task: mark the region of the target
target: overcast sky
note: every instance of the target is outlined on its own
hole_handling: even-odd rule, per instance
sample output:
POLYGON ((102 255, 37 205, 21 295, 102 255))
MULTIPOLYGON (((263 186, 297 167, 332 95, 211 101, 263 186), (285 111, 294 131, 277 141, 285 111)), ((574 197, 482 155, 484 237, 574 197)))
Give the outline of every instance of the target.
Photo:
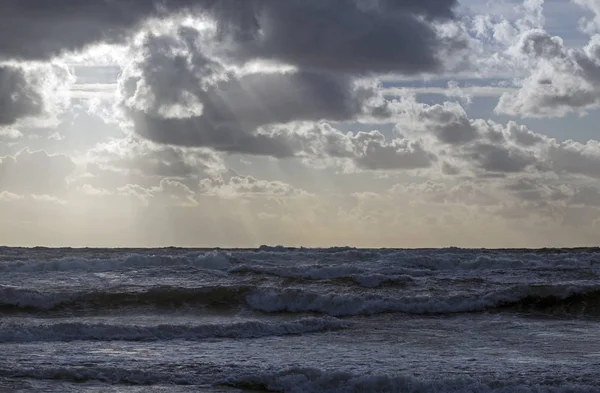
POLYGON ((315 246, 346 245, 368 247, 528 247, 598 245, 600 238, 600 0, 594 0, 138 0, 3 0, 0 15, 0 243, 9 245, 88 246, 209 246, 242 247, 272 244, 315 246))

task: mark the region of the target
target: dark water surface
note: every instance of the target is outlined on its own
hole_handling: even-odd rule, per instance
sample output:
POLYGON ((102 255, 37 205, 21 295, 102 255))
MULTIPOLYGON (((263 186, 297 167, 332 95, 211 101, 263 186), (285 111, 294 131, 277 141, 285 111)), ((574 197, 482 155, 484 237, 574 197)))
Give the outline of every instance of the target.
POLYGON ((552 250, 387 250, 343 248, 321 249, 262 248, 258 250, 225 250, 151 249, 129 250, 90 249, 0 248, 0 392, 225 392, 246 391, 315 392, 600 392, 600 252, 596 249, 552 250))

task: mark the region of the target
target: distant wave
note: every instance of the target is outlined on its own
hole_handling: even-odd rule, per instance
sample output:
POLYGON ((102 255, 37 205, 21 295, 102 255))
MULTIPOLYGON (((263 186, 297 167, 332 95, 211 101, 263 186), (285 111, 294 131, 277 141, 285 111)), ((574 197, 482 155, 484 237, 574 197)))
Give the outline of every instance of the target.
POLYGON ((183 255, 164 255, 130 254, 120 258, 96 259, 91 259, 80 257, 66 257, 47 260, 32 260, 0 263, 0 272, 9 273, 54 272, 106 272, 127 269, 143 269, 160 267, 164 268, 184 266, 210 270, 226 270, 232 267, 228 255, 222 252, 213 251, 205 253, 191 253, 183 255))
POLYGON ((532 251, 510 252, 490 251, 482 253, 457 249, 435 250, 387 250, 342 248, 329 250, 297 249, 293 250, 264 248, 252 251, 209 251, 179 252, 171 254, 162 251, 155 254, 131 253, 116 255, 111 258, 93 258, 81 256, 69 256, 55 252, 42 259, 14 260, 0 258, 0 273, 73 272, 103 272, 128 270, 163 269, 186 267, 216 272, 233 273, 264 274, 290 278, 300 278, 318 280, 378 274, 420 276, 429 272, 458 270, 463 271, 473 271, 495 269, 566 269, 600 267, 600 260, 596 252, 563 253, 559 252, 536 252, 532 251))
POLYGON ((430 314, 444 314, 478 312, 488 310, 495 310, 593 315, 600 315, 600 285, 595 284, 575 285, 541 285, 523 284, 481 294, 452 294, 444 296, 408 295, 395 297, 364 293, 355 294, 351 293, 319 292, 297 288, 238 286, 218 286, 194 288, 163 287, 127 292, 51 293, 45 293, 13 287, 0 286, 0 309, 18 311, 34 311, 96 310, 100 309, 109 310, 124 307, 136 307, 151 306, 172 309, 185 306, 203 306, 227 309, 248 307, 256 311, 297 313, 314 312, 336 317, 385 313, 430 314))
POLYGON ((252 338, 272 336, 294 335, 342 329, 349 326, 349 322, 329 317, 311 317, 292 321, 280 322, 247 321, 241 322, 198 325, 175 325, 165 324, 150 326, 111 324, 93 324, 80 322, 66 323, 58 323, 30 326, 11 324, 0 324, 0 343, 15 342, 41 342, 64 341, 92 340, 105 341, 150 341, 182 339, 187 340, 197 340, 211 338, 252 338))

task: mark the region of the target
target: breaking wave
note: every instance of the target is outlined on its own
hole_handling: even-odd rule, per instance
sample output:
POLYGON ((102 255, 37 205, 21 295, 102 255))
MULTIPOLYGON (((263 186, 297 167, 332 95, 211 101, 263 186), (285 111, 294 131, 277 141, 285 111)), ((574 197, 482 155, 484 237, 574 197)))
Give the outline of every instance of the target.
POLYGON ((73 293, 47 293, 15 287, 0 286, 0 309, 18 311, 43 311, 116 309, 122 307, 162 307, 170 309, 193 306, 224 308, 248 308, 261 312, 318 313, 336 317, 385 313, 430 314, 444 314, 478 312, 488 310, 595 315, 600 315, 600 286, 595 284, 583 285, 543 285, 523 284, 492 292, 476 294, 453 294, 433 296, 409 295, 396 297, 367 293, 352 293, 318 292, 296 288, 238 286, 218 286, 194 288, 158 287, 146 290, 73 293))
POLYGON ((70 309, 108 309, 131 306, 153 306, 169 308, 175 308, 187 305, 198 305, 226 307, 242 303, 245 295, 250 291, 250 287, 238 286, 218 286, 194 288, 186 288, 166 286, 162 287, 155 287, 146 290, 124 291, 68 292, 42 292, 34 290, 8 286, 0 286, 0 309, 11 310, 34 310, 46 311, 70 309))
POLYGON ((196 340, 212 338, 254 338, 270 336, 296 335, 342 329, 349 326, 348 322, 329 317, 311 317, 292 321, 278 322, 247 321, 234 323, 220 324, 190 325, 175 325, 165 324, 150 326, 111 324, 102 323, 94 324, 76 322, 70 323, 59 323, 31 326, 27 326, 12 324, 0 324, 0 343, 15 342, 39 342, 92 340, 97 341, 136 341, 181 340, 196 340))

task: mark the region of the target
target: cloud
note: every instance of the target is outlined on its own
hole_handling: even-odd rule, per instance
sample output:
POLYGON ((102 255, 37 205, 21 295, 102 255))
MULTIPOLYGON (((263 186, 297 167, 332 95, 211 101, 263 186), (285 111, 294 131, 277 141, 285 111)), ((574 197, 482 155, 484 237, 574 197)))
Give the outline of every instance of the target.
POLYGON ((100 143, 88 151, 86 159, 90 164, 101 169, 114 172, 122 172, 149 177, 161 177, 180 178, 208 174, 212 174, 224 171, 224 167, 221 159, 215 152, 205 149, 183 149, 178 147, 159 145, 146 141, 133 138, 125 138, 105 143, 100 143))
POLYGON ((8 156, 0 157, 0 190, 6 191, 19 194, 55 195, 60 194, 65 191, 67 186, 66 178, 73 173, 75 169, 75 165, 69 157, 64 155, 51 155, 44 151, 31 151, 25 149, 12 156, 8 156))
MULTIPOLYGON (((60 3, 31 0, 8 0, 3 3, 3 8, 0 18, 0 58, 27 60, 39 60, 51 58, 67 51, 79 50, 90 44, 102 41, 113 42, 120 41, 145 18, 157 13, 156 1, 136 1, 121 2, 105 0, 91 0, 83 2, 72 0, 60 3)), ((168 4, 174 4, 178 1, 169 1, 168 4)))
POLYGON ((597 207, 600 208, 600 191, 597 187, 589 186, 582 186, 577 189, 573 194, 569 202, 572 205, 597 207))
POLYGON ((597 108, 600 103, 600 35, 592 36, 587 45, 581 49, 571 49, 567 48, 560 37, 553 36, 542 30, 531 30, 523 35, 516 46, 517 56, 530 65, 532 70, 530 75, 524 80, 520 89, 516 92, 506 93, 502 95, 495 109, 496 112, 514 116, 533 117, 560 117, 572 112, 582 113, 589 109, 597 108))
POLYGON ((214 15, 222 22, 221 31, 234 39, 230 53, 234 58, 244 60, 258 58, 274 60, 306 69, 353 73, 395 73, 410 74, 441 70, 443 61, 438 56, 444 47, 461 46, 455 42, 448 42, 440 37, 430 22, 454 19, 453 7, 458 3, 453 0, 429 1, 401 1, 381 0, 370 2, 355 0, 341 2, 323 2, 318 0, 262 1, 250 0, 242 2, 221 2, 214 15))
POLYGON ((437 30, 436 25, 454 20, 455 0, 409 2, 348 0, 340 4, 313 0, 276 2, 249 1, 217 1, 209 7, 206 2, 197 2, 192 15, 203 13, 215 22, 214 28, 206 24, 176 23, 175 27, 165 24, 141 36, 131 53, 132 62, 126 68, 119 82, 121 108, 138 135, 158 143, 190 147, 205 147, 229 153, 264 155, 282 158, 296 156, 294 136, 284 134, 269 126, 312 121, 350 121, 362 118, 385 118, 390 114, 377 84, 363 82, 359 77, 384 73, 400 73, 409 74, 440 71, 443 67, 441 52, 461 46, 437 30), (280 70, 248 67, 258 61, 278 65, 280 70))
MULTIPOLYGON (((170 179, 162 179, 157 186, 147 188, 134 184, 129 184, 119 188, 112 194, 117 198, 136 198, 145 205, 155 204, 159 206, 197 206, 196 195, 188 186, 178 181, 170 179)), ((104 192, 95 196, 106 196, 104 192)))
POLYGON ((316 123, 296 123, 279 128, 280 135, 285 135, 296 156, 303 159, 305 163, 315 167, 332 166, 341 167, 348 171, 363 170, 412 170, 430 167, 437 159, 435 155, 427 151, 420 140, 411 140, 403 138, 387 138, 380 132, 376 130, 344 133, 327 122, 320 122, 316 123))
POLYGON ((463 108, 457 103, 446 102, 442 104, 429 105, 415 102, 412 97, 394 103, 393 110, 397 120, 396 131, 410 141, 421 139, 425 151, 434 156, 442 163, 442 172, 448 175, 467 175, 478 177, 501 176, 515 176, 525 174, 572 176, 585 176, 591 178, 600 178, 600 142, 593 140, 582 143, 569 140, 559 142, 540 133, 534 132, 512 121, 504 125, 489 120, 469 118, 463 108))
POLYGON ((0 66, 0 125, 9 125, 15 123, 18 118, 37 115, 42 112, 43 108, 42 96, 35 86, 30 83, 25 72, 22 68, 10 66, 0 66))
POLYGON ((340 120, 350 120, 362 115, 386 114, 377 99, 376 86, 357 83, 348 76, 302 70, 286 72, 256 73, 237 75, 216 60, 206 57, 201 51, 198 31, 182 27, 175 36, 147 36, 138 55, 138 59, 127 69, 120 83, 122 105, 132 120, 136 133, 155 142, 183 146, 207 147, 226 152, 287 157, 295 155, 284 135, 266 132, 260 127, 297 121, 340 120))
POLYGON ((0 201, 5 202, 10 202, 17 201, 23 199, 23 196, 12 193, 6 191, 2 191, 1 193, 0 191, 0 201))
POLYGON ((589 140, 584 144, 570 140, 559 143, 552 143, 549 147, 549 160, 552 162, 553 168, 557 173, 568 174, 581 175, 597 179, 600 178, 600 142, 593 140, 589 140))
POLYGON ((600 32, 600 5, 597 1, 593 0, 571 0, 586 10, 590 11, 594 14, 593 18, 582 18, 580 21, 580 26, 583 31, 591 35, 600 32))
POLYGON ((270 181, 258 179, 252 176, 241 176, 234 171, 230 170, 222 176, 213 178, 205 179, 200 182, 200 188, 199 193, 203 195, 219 196, 225 198, 248 197, 271 197, 275 198, 290 197, 307 197, 311 195, 303 190, 296 188, 289 184, 279 181, 270 181))
POLYGON ((208 15, 217 22, 220 38, 236 47, 236 52, 245 57, 263 57, 289 61, 298 64, 319 64, 326 67, 342 67, 354 70, 399 70, 414 72, 434 69, 439 63, 434 52, 440 44, 429 21, 452 18, 456 0, 399 2, 387 0, 379 0, 369 3, 360 0, 326 3, 315 0, 294 0, 282 2, 268 2, 253 0, 138 0, 119 2, 107 0, 69 1, 59 4, 29 0, 6 0, 0 20, 0 57, 20 59, 46 59, 68 51, 76 51, 96 42, 122 42, 149 17, 170 15, 186 8, 192 15, 208 15), (352 28, 353 35, 347 35, 348 28, 352 28))
POLYGON ((49 118, 55 116, 65 108, 68 102, 68 85, 74 81, 67 68, 59 64, 35 65, 9 65, 0 63, 0 127, 12 125, 23 119, 42 117, 49 118))
POLYGON ((0 142, 14 142, 22 138, 23 134, 19 131, 13 128, 4 128, 0 127, 0 142))
POLYGON ((552 142, 547 137, 532 132, 524 127, 512 122, 502 125, 490 120, 478 119, 470 119, 460 104, 451 102, 432 105, 417 103, 413 97, 394 102, 393 110, 396 115, 396 132, 410 139, 421 138, 427 151, 442 161, 441 168, 443 174, 454 175, 469 173, 473 176, 482 177, 493 175, 498 176, 533 171, 544 171, 546 162, 544 149, 542 142, 548 145, 552 142))

